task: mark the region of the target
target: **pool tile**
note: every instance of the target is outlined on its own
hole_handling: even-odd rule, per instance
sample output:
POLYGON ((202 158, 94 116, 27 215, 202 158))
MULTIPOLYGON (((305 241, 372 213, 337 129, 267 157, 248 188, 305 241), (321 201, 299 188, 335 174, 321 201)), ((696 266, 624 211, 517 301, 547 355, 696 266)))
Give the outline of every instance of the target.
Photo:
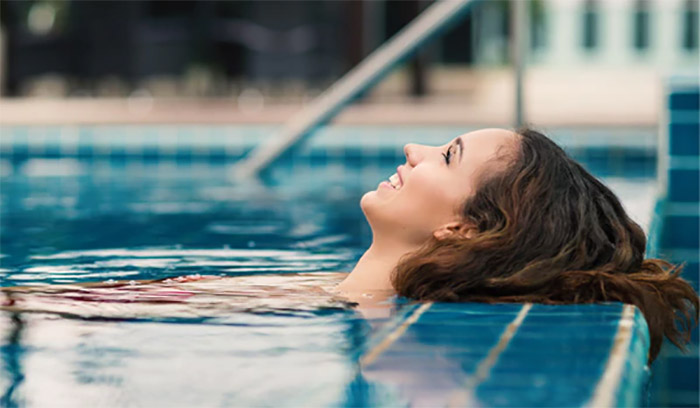
POLYGON ((669 169, 668 190, 669 188, 668 199, 675 202, 696 202, 700 200, 700 171, 698 168, 694 169, 676 169, 672 168, 669 169))
POLYGON ((697 390, 700 379, 698 372, 700 369, 700 361, 698 356, 688 355, 690 356, 673 356, 668 358, 668 368, 670 373, 684 373, 684 375, 672 376, 669 379, 669 388, 672 390, 697 390))
POLYGON ((697 111, 700 107, 700 93, 696 90, 692 90, 688 89, 690 90, 676 91, 672 92, 669 96, 669 109, 674 110, 693 110, 697 111))
POLYGON ((518 387, 511 387, 507 385, 498 383, 495 384, 483 385, 477 390, 476 397, 481 406, 498 407, 562 407, 581 406, 590 396, 592 391, 590 386, 583 384, 579 384, 567 382, 553 383, 546 382, 528 386, 518 387))
POLYGON ((662 233, 662 238, 661 247, 671 249, 692 249, 696 250, 700 245, 700 239, 698 235, 700 228, 700 215, 669 215, 665 217, 662 233))
POLYGON ((669 138, 670 136, 669 146, 671 155, 688 156, 697 156, 700 152, 700 144, 698 135, 700 134, 700 124, 696 122, 697 123, 673 123, 669 124, 669 138))

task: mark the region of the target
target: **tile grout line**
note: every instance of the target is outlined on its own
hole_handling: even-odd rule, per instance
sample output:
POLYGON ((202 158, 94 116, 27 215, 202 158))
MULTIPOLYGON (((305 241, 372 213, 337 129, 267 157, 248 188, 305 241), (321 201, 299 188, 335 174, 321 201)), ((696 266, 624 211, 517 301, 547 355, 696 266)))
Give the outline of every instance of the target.
POLYGON ((392 344, 402 336, 411 324, 415 323, 423 313, 427 311, 433 304, 433 302, 426 302, 417 309, 400 325, 383 339, 378 345, 373 348, 366 354, 360 358, 360 366, 363 367, 372 363, 383 352, 392 344))
POLYGON ((496 345, 489 350, 487 357, 480 361, 474 375, 467 378, 466 383, 463 390, 460 390, 453 393, 448 402, 448 406, 452 407, 459 406, 479 406, 474 399, 473 394, 476 387, 481 383, 488 378, 491 369, 495 364, 499 356, 508 345, 522 323, 527 314, 532 307, 532 303, 525 303, 514 320, 509 324, 501 335, 496 345))
POLYGON ((594 394, 590 401, 583 406, 590 407, 605 407, 612 406, 614 398, 614 394, 619 386, 620 380, 631 340, 634 323, 635 306, 626 304, 623 309, 617 330, 605 369, 595 389, 594 394))

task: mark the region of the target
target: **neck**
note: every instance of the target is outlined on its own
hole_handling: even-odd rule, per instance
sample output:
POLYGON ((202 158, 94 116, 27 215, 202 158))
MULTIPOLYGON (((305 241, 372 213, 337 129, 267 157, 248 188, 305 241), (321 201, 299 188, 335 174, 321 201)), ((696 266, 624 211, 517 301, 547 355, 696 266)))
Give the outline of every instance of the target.
POLYGON ((346 292, 369 291, 393 291, 390 278, 392 273, 402 256, 416 249, 412 247, 395 243, 385 243, 379 242, 375 239, 370 247, 362 256, 347 278, 336 287, 340 290, 346 292))

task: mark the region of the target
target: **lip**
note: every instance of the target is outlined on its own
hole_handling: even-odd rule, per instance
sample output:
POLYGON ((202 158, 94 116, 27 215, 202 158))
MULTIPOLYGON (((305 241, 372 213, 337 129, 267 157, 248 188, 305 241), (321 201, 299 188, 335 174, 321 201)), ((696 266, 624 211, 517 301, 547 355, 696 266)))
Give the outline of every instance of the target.
POLYGON ((397 174, 400 180, 401 186, 402 188, 404 184, 404 179, 402 175, 402 170, 403 172, 404 165, 399 165, 397 168, 397 174))
POLYGON ((389 189, 393 191, 395 191, 395 190, 392 185, 388 182, 387 181, 383 181, 378 185, 381 187, 383 187, 389 189))

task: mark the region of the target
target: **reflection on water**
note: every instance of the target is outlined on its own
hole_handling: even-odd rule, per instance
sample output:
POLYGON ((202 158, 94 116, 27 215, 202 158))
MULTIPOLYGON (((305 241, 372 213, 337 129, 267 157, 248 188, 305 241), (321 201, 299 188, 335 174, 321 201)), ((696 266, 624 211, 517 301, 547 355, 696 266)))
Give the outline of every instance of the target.
MULTIPOLYGON (((338 295, 333 289, 361 254, 369 234, 358 204, 365 189, 350 172, 310 172, 301 184, 282 173, 268 190, 230 184, 223 165, 174 165, 109 162, 60 163, 53 175, 50 159, 2 172, 0 282, 3 286, 0 310, 3 363, 0 378, 3 406, 265 406, 374 405, 397 400, 390 389, 364 380, 357 366, 357 357, 365 351, 367 339, 403 308, 391 298, 367 297, 357 302, 338 295)), ((387 175, 381 172, 363 182, 372 186, 387 175)))
POLYGON ((330 273, 318 272, 307 274, 276 274, 229 277, 198 275, 183 276, 153 281, 128 281, 66 285, 23 286, 3 289, 2 310, 17 312, 41 312, 86 319, 138 319, 163 320, 183 318, 196 319, 214 324, 246 324, 240 320, 249 316, 236 314, 244 311, 256 314, 272 313, 278 315, 303 316, 330 309, 350 309, 352 301, 335 293, 334 287, 345 278, 346 273, 330 273))
POLYGON ((7 318, 8 325, 0 324, 1 329, 0 333, 3 337, 3 342, 0 351, 3 363, 2 370, 3 375, 0 378, 0 384, 4 391, 0 399, 0 403, 6 407, 13 407, 18 405, 18 399, 15 395, 17 387, 21 384, 24 378, 23 369, 21 363, 22 347, 22 335, 24 328, 24 320, 19 313, 3 313, 0 318, 0 322, 4 323, 7 318))
POLYGON ((359 207, 359 199, 368 186, 373 185, 391 169, 376 171, 376 176, 359 178, 357 173, 311 171, 295 180, 285 171, 274 177, 269 187, 230 184, 224 164, 181 163, 176 165, 158 162, 89 161, 72 163, 80 172, 62 171, 66 164, 56 159, 57 173, 51 174, 51 159, 42 159, 40 166, 43 172, 20 170, 26 167, 38 167, 37 162, 15 164, 16 169, 2 174, 0 197, 0 286, 26 285, 127 279, 142 280, 197 273, 226 275, 283 272, 345 271, 350 269, 367 243, 368 228, 359 207), (285 254, 306 251, 307 258, 292 259, 285 254), (148 251, 169 251, 167 256, 148 251), (222 258, 230 262, 229 266, 221 264, 222 258), (344 186, 340 190, 327 186, 344 186))
MULTIPOLYGON (((393 172, 393 167, 362 169, 362 178, 354 171, 280 171, 269 188, 231 185, 223 165, 173 165, 163 162, 62 162, 53 173, 50 159, 25 167, 0 160, 0 329, 2 364, 0 371, 0 403, 4 406, 368 406, 447 405, 454 394, 463 392, 467 381, 521 307, 483 308, 473 305, 459 310, 434 306, 410 327, 401 327, 422 305, 408 304, 389 296, 364 296, 348 299, 332 290, 368 246, 369 231, 358 205, 362 193, 393 172), (360 358, 388 339, 395 341, 374 363, 362 366, 360 358)), ((579 349, 592 345, 607 351, 610 334, 597 325, 597 332, 578 331, 600 337, 583 339, 581 344, 564 337, 546 345, 546 353, 556 344, 570 344, 579 349)), ((552 378, 520 375, 523 392, 537 391, 544 401, 551 401, 552 378)), ((606 354, 601 351, 599 361, 586 354, 568 353, 597 369, 606 354)), ((628 192, 639 202, 640 185, 629 184, 628 192)), ((566 390, 557 401, 572 402, 574 393, 566 390)), ((526 340, 532 345, 541 340, 539 330, 526 340)), ((584 389, 575 397, 585 401, 590 390, 584 389)), ((520 349, 529 357, 534 347, 520 349)))
POLYGON ((176 406, 240 406, 367 405, 392 395, 382 386, 346 387, 358 381, 357 355, 364 352, 366 339, 397 313, 399 306, 392 299, 372 296, 363 307, 386 310, 382 318, 367 319, 352 300, 338 295, 333 289, 346 273, 320 273, 229 277, 195 275, 149 282, 123 281, 119 282, 4 288, 0 317, 0 332, 3 337, 4 365, 2 375, 6 404, 93 406, 107 405, 176 406))

